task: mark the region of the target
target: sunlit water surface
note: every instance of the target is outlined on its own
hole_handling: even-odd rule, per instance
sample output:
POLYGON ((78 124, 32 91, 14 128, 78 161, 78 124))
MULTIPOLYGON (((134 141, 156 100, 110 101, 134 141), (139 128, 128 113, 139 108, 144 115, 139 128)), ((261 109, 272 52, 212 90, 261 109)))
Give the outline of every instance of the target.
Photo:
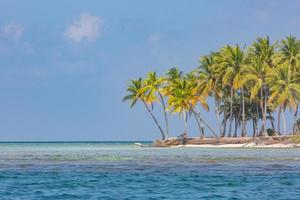
POLYGON ((130 199, 295 199, 300 200, 300 149, 271 149, 231 148, 227 149, 213 148, 147 148, 135 147, 132 142, 103 142, 99 143, 0 143, 0 199, 130 199))

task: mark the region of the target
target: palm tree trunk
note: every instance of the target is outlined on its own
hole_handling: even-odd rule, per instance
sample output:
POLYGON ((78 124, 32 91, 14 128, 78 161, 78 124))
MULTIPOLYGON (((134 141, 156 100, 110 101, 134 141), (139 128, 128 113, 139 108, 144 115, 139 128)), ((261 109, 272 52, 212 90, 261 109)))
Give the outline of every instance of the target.
POLYGON ((286 121, 284 109, 282 109, 281 112, 283 120, 284 134, 286 135, 287 134, 286 129, 286 121))
POLYGON ((201 140, 204 136, 204 132, 203 128, 200 123, 198 118, 197 117, 195 113, 193 113, 193 115, 197 123, 197 124, 199 131, 201 140))
POLYGON ((170 137, 169 136, 169 126, 167 114, 166 109, 165 103, 162 95, 158 90, 158 93, 160 97, 163 108, 165 121, 166 129, 166 138, 170 137))
POLYGON ((154 115, 149 107, 144 100, 143 102, 148 112, 151 116, 155 123, 161 133, 162 137, 162 140, 166 140, 164 139, 166 138, 164 133, 162 129, 154 115))
POLYGON ((193 114, 194 112, 195 114, 208 128, 217 139, 218 137, 215 131, 208 123, 208 122, 205 121, 207 120, 204 120, 200 113, 195 112, 192 108, 191 112, 192 110, 193 114))
POLYGON ((221 134, 222 130, 220 118, 219 106, 219 102, 215 97, 215 108, 216 110, 215 111, 217 119, 219 129, 220 135, 222 134, 222 132, 221 134))
POLYGON ((235 126, 234 133, 234 137, 238 137, 237 136, 238 123, 237 120, 239 119, 235 118, 235 126))
POLYGON ((255 128, 254 119, 252 119, 252 125, 253 133, 252 137, 254 137, 255 133, 255 128))
POLYGON ((280 121, 281 107, 279 107, 277 113, 278 111, 277 116, 277 130, 279 135, 281 135, 281 132, 280 127, 281 129, 280 121))
POLYGON ((244 92, 244 88, 242 88, 242 134, 241 132, 242 137, 246 136, 247 132, 246 134, 246 130, 245 115, 245 103, 244 92))
POLYGON ((266 123, 267 109, 267 93, 265 88, 264 91, 264 116, 263 114, 264 118, 264 136, 267 135, 266 128, 266 123))
POLYGON ((260 114, 259 111, 259 107, 256 102, 255 107, 256 105, 256 110, 257 116, 255 118, 255 133, 256 135, 254 136, 258 136, 259 135, 258 128, 259 114, 260 114))
POLYGON ((293 129, 293 134, 295 134, 295 129, 297 120, 298 110, 298 106, 299 106, 297 103, 296 109, 294 114, 294 118, 293 129))
POLYGON ((260 92, 260 103, 262 115, 263 120, 262 118, 262 126, 260 132, 261 137, 263 135, 265 135, 266 123, 265 125, 264 114, 264 102, 263 104, 264 99, 262 98, 264 98, 263 93, 263 87, 261 87, 260 92))
POLYGON ((276 132, 274 122, 274 120, 270 111, 268 111, 268 113, 270 120, 273 132, 275 133, 276 132))
POLYGON ((231 132, 233 117, 233 91, 234 93, 233 88, 233 86, 231 86, 230 91, 230 121, 229 128, 228 137, 231 137, 231 132))
POLYGON ((252 119, 253 133, 252 137, 255 137, 256 133, 255 119, 252 119))
POLYGON ((225 137, 227 125, 227 119, 225 115, 222 123, 223 124, 223 128, 221 137, 225 137))
MULTIPOLYGON (((203 136, 205 136, 204 126, 203 123, 202 119, 199 118, 199 120, 202 132, 203 132, 203 136)), ((197 108, 197 112, 200 113, 200 109, 201 111, 199 104, 195 107, 197 108)))
POLYGON ((183 114, 184 124, 184 129, 186 130, 184 130, 186 134, 188 134, 188 130, 187 119, 187 113, 185 110, 183 114))

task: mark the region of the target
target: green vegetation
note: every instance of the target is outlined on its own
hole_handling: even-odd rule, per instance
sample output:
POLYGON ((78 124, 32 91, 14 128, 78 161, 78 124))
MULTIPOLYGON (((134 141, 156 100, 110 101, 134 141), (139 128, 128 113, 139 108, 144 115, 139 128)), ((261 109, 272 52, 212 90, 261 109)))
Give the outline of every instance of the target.
POLYGON ((300 144, 300 134, 296 134, 297 135, 294 135, 291 137, 291 141, 295 144, 300 144))
POLYGON ((200 60, 200 66, 191 72, 185 74, 177 68, 173 68, 167 71, 165 76, 158 77, 155 72, 149 72, 145 79, 140 78, 135 80, 131 80, 127 89, 128 95, 124 97, 123 101, 130 101, 132 108, 137 101, 141 101, 151 116, 159 130, 163 139, 169 138, 169 131, 168 112, 177 114, 182 117, 185 129, 184 132, 188 134, 188 119, 193 118, 198 125, 200 137, 205 137, 204 128, 206 127, 216 137, 237 137, 239 129, 242 137, 248 135, 246 127, 248 123, 252 123, 252 137, 261 136, 287 134, 285 110, 290 110, 294 117, 293 126, 295 127, 297 120, 298 110, 298 106, 300 102, 300 41, 294 37, 290 36, 281 41, 273 43, 270 41, 269 37, 259 38, 248 47, 242 48, 238 45, 233 46, 227 45, 217 51, 201 57, 200 60), (209 106, 207 102, 209 97, 214 98, 216 119, 218 123, 218 131, 212 128, 202 115, 200 106, 209 112, 209 106), (164 130, 152 112, 153 107, 161 104, 164 117, 164 130), (275 128, 274 113, 277 113, 277 128, 275 128), (280 129, 282 120, 284 131, 282 133, 280 129), (270 128, 266 127, 269 120, 270 128))

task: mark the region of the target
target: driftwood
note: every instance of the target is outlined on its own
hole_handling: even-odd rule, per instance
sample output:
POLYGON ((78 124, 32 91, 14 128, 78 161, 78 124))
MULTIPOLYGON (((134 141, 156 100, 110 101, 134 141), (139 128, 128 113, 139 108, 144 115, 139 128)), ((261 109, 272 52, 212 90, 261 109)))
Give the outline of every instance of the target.
POLYGON ((265 145, 280 144, 278 143, 285 144, 290 144, 291 142, 291 136, 275 136, 255 137, 256 138, 248 137, 233 137, 213 138, 193 138, 189 137, 189 138, 185 136, 181 137, 171 138, 164 140, 157 140, 154 142, 154 146, 157 147, 165 147, 183 145, 187 144, 196 145, 202 145, 209 144, 213 145, 234 144, 241 144, 254 143, 258 145, 265 145))

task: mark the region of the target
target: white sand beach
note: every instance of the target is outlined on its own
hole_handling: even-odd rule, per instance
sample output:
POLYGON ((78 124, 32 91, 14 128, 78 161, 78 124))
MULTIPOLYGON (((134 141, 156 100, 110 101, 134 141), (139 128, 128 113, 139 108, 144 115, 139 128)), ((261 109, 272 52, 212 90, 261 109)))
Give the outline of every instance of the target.
POLYGON ((258 145, 254 143, 248 143, 244 144, 226 144, 216 145, 208 144, 198 145, 194 145, 190 144, 184 145, 171 146, 171 148, 289 148, 300 147, 300 146, 292 144, 280 144, 262 145, 258 145))

